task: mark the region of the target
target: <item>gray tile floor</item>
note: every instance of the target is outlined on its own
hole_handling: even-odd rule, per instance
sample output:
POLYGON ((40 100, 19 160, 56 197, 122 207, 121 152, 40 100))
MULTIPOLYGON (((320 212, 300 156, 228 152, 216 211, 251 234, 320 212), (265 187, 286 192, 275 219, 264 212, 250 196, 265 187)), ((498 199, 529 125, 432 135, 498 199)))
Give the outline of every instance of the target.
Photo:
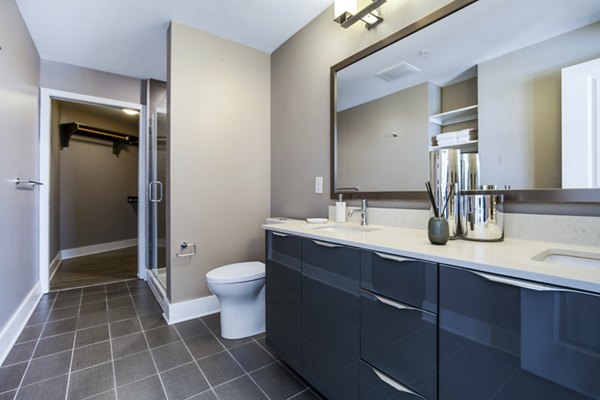
POLYGON ((283 400, 287 399, 302 400, 321 399, 315 393, 268 349, 263 335, 237 340, 227 340, 220 337, 219 315, 216 314, 169 326, 162 319, 161 310, 145 282, 137 280, 55 292, 44 295, 12 350, 0 369, 0 400, 17 399, 69 399, 119 400, 138 399, 250 400, 259 399, 283 400))

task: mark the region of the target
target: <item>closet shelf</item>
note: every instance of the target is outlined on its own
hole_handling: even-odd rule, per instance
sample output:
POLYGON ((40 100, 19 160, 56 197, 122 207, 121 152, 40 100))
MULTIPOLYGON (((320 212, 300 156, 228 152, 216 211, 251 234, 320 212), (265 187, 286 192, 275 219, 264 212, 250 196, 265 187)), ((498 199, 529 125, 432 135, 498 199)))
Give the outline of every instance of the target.
POLYGON ((111 141, 113 144, 113 153, 118 157, 122 148, 125 144, 132 145, 138 145, 139 141, 138 137, 108 130, 100 128, 97 128, 75 122, 60 124, 60 142, 61 148, 69 147, 70 140, 72 135, 78 135, 96 139, 111 141))
POLYGON ((430 122, 441 126, 453 124, 461 122, 469 121, 474 120, 478 118, 478 105, 474 105, 430 116, 430 122))
POLYGON ((431 146, 428 151, 433 151, 437 150, 446 149, 459 148, 463 152, 477 152, 478 148, 478 140, 473 140, 465 142, 450 145, 440 146, 431 146))

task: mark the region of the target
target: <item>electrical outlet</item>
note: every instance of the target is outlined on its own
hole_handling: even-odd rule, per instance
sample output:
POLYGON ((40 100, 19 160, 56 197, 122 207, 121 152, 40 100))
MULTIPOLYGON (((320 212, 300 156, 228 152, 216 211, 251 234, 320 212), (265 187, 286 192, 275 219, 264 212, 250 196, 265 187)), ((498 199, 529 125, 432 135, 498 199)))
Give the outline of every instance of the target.
POLYGON ((315 193, 318 194, 323 194, 323 177, 315 177, 315 193))

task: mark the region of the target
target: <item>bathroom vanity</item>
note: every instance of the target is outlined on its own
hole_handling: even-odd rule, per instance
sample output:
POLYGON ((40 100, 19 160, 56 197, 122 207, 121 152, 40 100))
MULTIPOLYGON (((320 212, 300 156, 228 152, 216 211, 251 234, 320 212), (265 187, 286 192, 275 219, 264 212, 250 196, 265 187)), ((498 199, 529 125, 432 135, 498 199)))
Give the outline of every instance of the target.
POLYGON ((472 243, 456 240, 443 247, 428 244, 426 231, 383 226, 371 226, 366 230, 353 224, 318 226, 302 223, 265 225, 267 254, 266 289, 267 342, 279 356, 328 399, 426 399, 430 400, 509 399, 599 399, 600 393, 600 269, 593 264, 599 250, 591 247, 512 239, 499 243, 472 243), (570 257, 564 254, 589 255, 590 265, 569 265, 570 257), (554 253, 563 254, 562 265, 551 258, 554 253))

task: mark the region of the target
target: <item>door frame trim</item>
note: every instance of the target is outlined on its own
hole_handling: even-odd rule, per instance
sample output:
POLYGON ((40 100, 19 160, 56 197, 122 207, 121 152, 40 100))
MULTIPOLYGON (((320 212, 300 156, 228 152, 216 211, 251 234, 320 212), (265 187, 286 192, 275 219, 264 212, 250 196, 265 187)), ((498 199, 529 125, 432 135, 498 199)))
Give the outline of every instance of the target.
POLYGON ((38 257, 39 271, 39 277, 42 293, 47 293, 49 289, 49 281, 50 251, 49 247, 50 237, 50 220, 51 150, 51 100, 62 100, 87 103, 98 105, 132 109, 140 111, 139 138, 138 177, 138 276, 141 280, 146 278, 146 202, 145 179, 146 175, 145 166, 145 155, 146 135, 145 131, 146 107, 141 104, 94 96, 46 88, 42 87, 40 91, 39 145, 39 179, 44 184, 40 186, 39 195, 39 226, 38 233, 39 253, 38 257))

